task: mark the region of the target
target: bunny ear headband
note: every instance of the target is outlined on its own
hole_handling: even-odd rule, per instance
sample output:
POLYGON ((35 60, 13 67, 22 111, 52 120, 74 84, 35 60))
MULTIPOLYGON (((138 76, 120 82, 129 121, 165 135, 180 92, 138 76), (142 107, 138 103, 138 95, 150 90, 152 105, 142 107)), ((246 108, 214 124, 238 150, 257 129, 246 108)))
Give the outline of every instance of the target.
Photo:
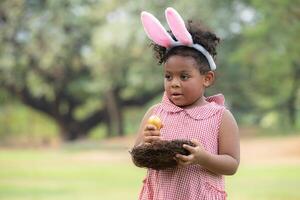
POLYGON ((191 47, 197 50, 203 54, 206 58, 212 71, 216 69, 215 62, 210 54, 202 45, 193 43, 193 40, 191 35, 188 31, 183 20, 176 10, 170 7, 165 10, 165 15, 168 24, 177 41, 172 38, 161 24, 158 19, 151 14, 147 12, 143 11, 141 14, 141 20, 145 31, 148 37, 155 43, 168 49, 178 46, 186 46, 191 47))

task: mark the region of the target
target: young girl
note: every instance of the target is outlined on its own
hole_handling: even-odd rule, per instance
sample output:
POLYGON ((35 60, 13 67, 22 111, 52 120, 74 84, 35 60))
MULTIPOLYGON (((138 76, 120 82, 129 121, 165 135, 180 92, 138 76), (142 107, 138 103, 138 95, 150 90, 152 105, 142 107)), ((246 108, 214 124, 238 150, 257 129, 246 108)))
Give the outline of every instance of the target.
POLYGON ((224 189, 224 180, 223 175, 234 175, 239 165, 239 137, 237 123, 229 110, 224 107, 224 98, 221 94, 209 97, 204 96, 205 90, 214 83, 215 75, 214 71, 216 67, 213 59, 216 55, 216 49, 219 39, 215 34, 204 29, 196 23, 189 21, 186 29, 182 19, 174 9, 168 8, 166 12, 166 17, 172 32, 168 33, 154 16, 146 12, 142 12, 141 18, 148 37, 153 40, 155 53, 159 63, 163 64, 165 91, 161 103, 155 105, 148 110, 141 123, 135 146, 159 140, 188 139, 192 141, 196 146, 183 145, 191 154, 187 156, 175 155, 179 167, 163 170, 148 169, 139 198, 143 200, 211 200, 226 199, 226 193, 224 189), (163 127, 159 130, 154 126, 146 123, 151 115, 157 115, 162 119, 163 127))

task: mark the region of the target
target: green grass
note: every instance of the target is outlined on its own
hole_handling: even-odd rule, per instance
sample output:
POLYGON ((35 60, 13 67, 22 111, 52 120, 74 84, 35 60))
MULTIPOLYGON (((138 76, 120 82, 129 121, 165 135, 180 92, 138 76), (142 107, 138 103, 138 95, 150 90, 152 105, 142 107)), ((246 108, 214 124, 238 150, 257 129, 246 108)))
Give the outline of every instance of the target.
MULTIPOLYGON (((130 162, 121 161, 107 162, 99 160, 87 159, 79 159, 78 155, 82 154, 86 155, 91 150, 78 150, 72 151, 63 149, 61 150, 0 150, 0 199, 11 200, 77 200, 81 199, 88 200, 100 199, 113 200, 117 199, 128 200, 138 199, 137 198, 141 185, 142 178, 144 177, 145 170, 134 167, 130 162)), ((226 179, 228 196, 228 200, 279 200, 286 199, 293 200, 300 199, 300 167, 296 164, 290 165, 278 164, 274 165, 254 165, 248 166, 242 165, 236 175, 226 179)), ((113 157, 117 151, 125 151, 123 150, 105 150, 110 153, 113 157)))
POLYGON ((80 152, 60 151, 32 151, 10 150, 0 152, 0 199, 12 200, 39 199, 52 200, 65 199, 132 199, 136 198, 144 171, 136 168, 129 163, 119 163, 115 164, 111 163, 91 162, 82 161, 71 158, 80 152))
POLYGON ((227 187, 230 199, 243 199, 248 200, 252 199, 259 200, 283 200, 287 199, 292 200, 300 199, 300 194, 299 190, 300 186, 300 165, 295 164, 291 165, 278 164, 274 165, 261 165, 241 166, 237 174, 231 177, 227 177, 227 187))

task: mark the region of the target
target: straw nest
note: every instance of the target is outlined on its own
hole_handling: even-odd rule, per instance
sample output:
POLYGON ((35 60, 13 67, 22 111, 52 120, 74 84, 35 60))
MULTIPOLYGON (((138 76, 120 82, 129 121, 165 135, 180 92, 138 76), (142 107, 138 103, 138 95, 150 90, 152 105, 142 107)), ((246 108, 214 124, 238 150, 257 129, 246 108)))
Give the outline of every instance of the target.
POLYGON ((189 151, 183 148, 183 144, 186 144, 191 146, 195 146, 191 141, 187 140, 176 140, 168 141, 160 140, 162 141, 157 141, 150 144, 145 144, 134 147, 130 152, 133 162, 136 166, 141 167, 149 168, 159 170, 170 168, 173 168, 177 166, 177 162, 174 158, 176 154, 189 155, 190 153, 189 151))

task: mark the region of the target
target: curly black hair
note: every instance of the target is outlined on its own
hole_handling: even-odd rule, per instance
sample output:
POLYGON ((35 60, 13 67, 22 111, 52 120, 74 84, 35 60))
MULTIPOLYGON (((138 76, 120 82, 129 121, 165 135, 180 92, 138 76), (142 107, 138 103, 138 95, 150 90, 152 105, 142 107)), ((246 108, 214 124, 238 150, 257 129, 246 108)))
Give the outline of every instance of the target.
MULTIPOLYGON (((208 62, 206 58, 202 53, 195 49, 190 47, 184 46, 177 46, 172 48, 167 51, 166 48, 154 43, 151 43, 154 53, 155 58, 158 60, 158 64, 162 64, 166 62, 169 57, 173 55, 179 55, 184 57, 189 56, 194 58, 198 64, 199 70, 201 74, 205 74, 207 72, 211 70, 209 66, 208 62)), ((216 34, 212 32, 202 25, 201 23, 192 21, 193 20, 188 20, 187 25, 187 29, 192 36, 193 42, 202 45, 211 55, 215 60, 217 53, 216 48, 220 41, 220 38, 216 36, 216 34)), ((174 40, 177 40, 174 36, 171 31, 168 31, 174 40)))

